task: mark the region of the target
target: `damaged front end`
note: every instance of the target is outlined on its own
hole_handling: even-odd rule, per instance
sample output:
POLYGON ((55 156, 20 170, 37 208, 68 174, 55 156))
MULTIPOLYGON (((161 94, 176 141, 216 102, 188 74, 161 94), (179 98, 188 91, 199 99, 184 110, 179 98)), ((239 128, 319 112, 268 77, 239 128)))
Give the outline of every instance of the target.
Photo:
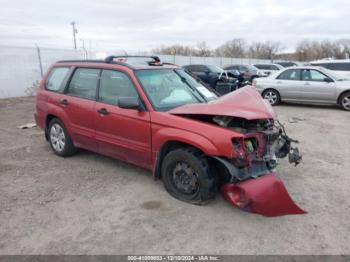
POLYGON ((233 149, 233 154, 232 159, 226 159, 219 157, 213 157, 224 166, 227 171, 227 176, 223 185, 221 191, 225 199, 232 204, 246 211, 260 214, 266 216, 278 216, 290 214, 301 214, 306 213, 296 205, 289 195, 283 183, 276 175, 277 159, 288 157, 290 164, 298 165, 302 158, 297 147, 292 145, 299 142, 288 137, 283 126, 279 122, 272 119, 264 120, 249 120, 225 116, 216 116, 212 120, 219 125, 227 128, 231 128, 243 134, 243 138, 233 138, 232 143, 233 149))
POLYGON ((301 214, 305 212, 296 205, 290 197, 281 180, 277 177, 276 170, 278 159, 288 157, 289 162, 295 165, 299 164, 302 158, 297 147, 293 146, 297 141, 290 138, 286 133, 283 125, 276 119, 276 115, 268 101, 262 99, 260 94, 252 87, 247 86, 224 96, 210 103, 204 104, 191 104, 175 108, 169 113, 216 125, 232 130, 235 134, 232 139, 232 153, 230 157, 212 156, 222 169, 222 193, 225 199, 234 205, 245 210, 267 216, 277 216, 291 214, 301 214))

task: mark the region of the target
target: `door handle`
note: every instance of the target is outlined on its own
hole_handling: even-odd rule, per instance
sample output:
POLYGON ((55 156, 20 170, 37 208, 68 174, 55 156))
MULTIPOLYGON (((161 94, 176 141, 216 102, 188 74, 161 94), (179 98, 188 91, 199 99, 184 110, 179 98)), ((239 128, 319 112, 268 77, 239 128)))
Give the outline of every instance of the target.
POLYGON ((282 81, 278 81, 275 83, 279 84, 282 84, 282 81))
POLYGON ((65 106, 68 106, 69 104, 67 100, 66 99, 62 99, 62 101, 61 99, 59 103, 65 106))
POLYGON ((105 108, 100 108, 102 109, 98 109, 97 112, 103 115, 108 115, 109 113, 107 109, 105 108))
POLYGON ((303 85, 309 85, 311 84, 307 82, 303 85))

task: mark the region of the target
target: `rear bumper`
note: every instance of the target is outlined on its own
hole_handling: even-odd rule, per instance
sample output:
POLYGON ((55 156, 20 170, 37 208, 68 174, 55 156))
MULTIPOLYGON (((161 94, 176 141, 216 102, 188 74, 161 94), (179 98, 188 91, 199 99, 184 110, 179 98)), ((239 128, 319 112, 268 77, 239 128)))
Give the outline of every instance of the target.
POLYGON ((41 127, 39 128, 43 129, 45 128, 44 121, 45 120, 41 119, 37 113, 34 113, 34 119, 38 127, 41 127))

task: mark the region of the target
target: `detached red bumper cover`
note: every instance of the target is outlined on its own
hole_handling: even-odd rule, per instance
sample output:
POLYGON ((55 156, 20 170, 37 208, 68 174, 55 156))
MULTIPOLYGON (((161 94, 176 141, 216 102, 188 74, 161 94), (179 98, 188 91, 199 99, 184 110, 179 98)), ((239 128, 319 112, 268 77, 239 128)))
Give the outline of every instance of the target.
POLYGON ((296 205, 294 201, 292 200, 283 183, 277 176, 272 173, 253 179, 251 179, 235 184, 228 183, 223 185, 222 190, 223 197, 232 204, 246 211, 263 215, 269 217, 297 214, 305 214, 306 212, 296 205))

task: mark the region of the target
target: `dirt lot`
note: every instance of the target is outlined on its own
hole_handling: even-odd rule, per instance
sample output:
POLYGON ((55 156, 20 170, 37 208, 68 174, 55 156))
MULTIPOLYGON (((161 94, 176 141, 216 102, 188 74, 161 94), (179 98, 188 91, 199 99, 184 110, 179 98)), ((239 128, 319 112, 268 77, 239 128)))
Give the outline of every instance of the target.
POLYGON ((194 206, 178 201, 166 193, 161 181, 154 181, 150 172, 115 160, 81 150, 76 156, 65 159, 55 156, 45 141, 42 130, 35 128, 22 130, 15 127, 33 121, 34 103, 33 98, 0 99, 0 254, 165 254, 169 253, 194 254, 350 254, 350 132, 350 113, 331 107, 282 105, 275 108, 282 122, 286 123, 289 134, 301 141, 300 148, 304 155, 304 163, 295 168, 283 161, 279 167, 280 173, 289 191, 298 204, 308 211, 308 215, 268 218, 243 212, 227 204, 220 196, 206 206, 194 206), (301 118, 297 123, 290 123, 290 117, 301 118))

